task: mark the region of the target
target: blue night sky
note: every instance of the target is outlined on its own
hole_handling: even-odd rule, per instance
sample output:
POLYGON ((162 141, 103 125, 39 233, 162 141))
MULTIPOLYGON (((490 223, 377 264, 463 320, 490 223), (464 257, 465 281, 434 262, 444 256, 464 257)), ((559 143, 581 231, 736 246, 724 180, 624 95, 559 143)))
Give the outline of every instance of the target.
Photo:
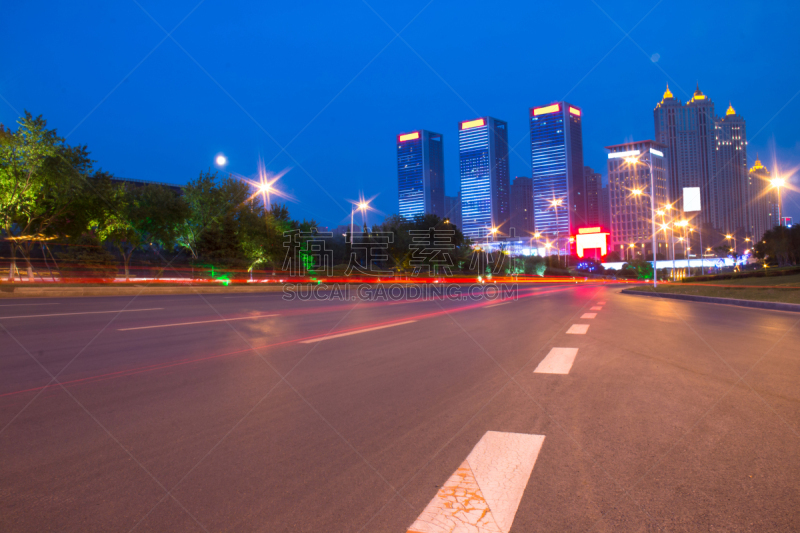
MULTIPOLYGON (((583 108, 584 162, 606 175, 606 145, 653 137, 653 109, 668 82, 676 97, 686 102, 697 81, 722 115, 730 101, 747 122, 750 167, 757 153, 772 172, 776 161, 786 170, 800 166, 799 2, 717 1, 622 2, 582 0, 568 3, 411 0, 400 2, 247 2, 138 0, 114 2, 8 2, 0 26, 0 49, 4 50, 0 79, 0 122, 11 126, 24 109, 43 116, 72 144, 87 144, 98 167, 124 177, 183 184, 211 166, 219 151, 229 158, 228 170, 247 176, 255 174, 259 157, 275 172, 290 168, 279 186, 297 199, 288 206, 295 218, 311 218, 332 227, 349 220, 349 199, 377 196, 373 204, 383 215, 397 212, 395 141, 397 133, 423 128, 444 134, 447 195, 458 191, 457 122, 488 114, 509 122, 511 176, 531 174, 527 108, 563 99, 583 108)), ((800 193, 784 196, 785 213, 800 220, 800 193)), ((791 179, 800 188, 800 174, 791 179)))

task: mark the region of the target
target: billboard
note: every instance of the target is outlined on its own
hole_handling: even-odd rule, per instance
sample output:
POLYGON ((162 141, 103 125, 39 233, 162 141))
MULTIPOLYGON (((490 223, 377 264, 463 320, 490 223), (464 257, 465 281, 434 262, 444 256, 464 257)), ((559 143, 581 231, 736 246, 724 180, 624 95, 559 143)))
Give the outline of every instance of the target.
POLYGON ((683 187, 683 209, 684 213, 690 212, 701 211, 701 202, 700 187, 683 187))
POLYGON ((585 228, 579 228, 577 236, 570 237, 571 242, 574 239, 576 246, 576 254, 582 259, 587 251, 592 250, 591 256, 596 256, 597 260, 608 254, 608 237, 611 233, 603 231, 603 227, 589 227, 585 228))

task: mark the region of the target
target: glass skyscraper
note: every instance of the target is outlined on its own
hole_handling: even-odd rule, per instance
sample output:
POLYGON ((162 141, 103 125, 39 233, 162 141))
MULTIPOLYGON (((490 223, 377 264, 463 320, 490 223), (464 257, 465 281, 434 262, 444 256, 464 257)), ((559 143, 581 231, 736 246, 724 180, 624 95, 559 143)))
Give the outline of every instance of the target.
POLYGON ((443 141, 441 134, 422 130, 398 135, 397 140, 397 158, 399 205, 399 215, 411 219, 418 215, 433 214, 443 217, 445 213, 443 141))
POLYGON ((507 123, 490 117, 484 117, 459 123, 460 178, 461 182, 462 212, 462 233, 474 241, 479 241, 486 238, 496 229, 496 236, 507 234, 510 215, 509 194, 508 139, 507 123))
POLYGON ((548 238, 559 239, 561 249, 565 248, 569 235, 575 235, 579 227, 586 225, 586 202, 582 145, 582 110, 564 101, 530 109, 530 124, 533 190, 534 198, 534 220, 536 229, 548 238), (560 202, 556 207, 553 202, 560 202))

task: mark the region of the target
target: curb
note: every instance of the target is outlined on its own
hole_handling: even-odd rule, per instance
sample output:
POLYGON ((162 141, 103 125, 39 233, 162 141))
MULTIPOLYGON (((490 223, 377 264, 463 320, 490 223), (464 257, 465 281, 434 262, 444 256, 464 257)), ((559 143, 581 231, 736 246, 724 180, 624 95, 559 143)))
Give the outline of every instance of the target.
POLYGON ((724 304, 745 307, 772 310, 795 312, 800 312, 800 304, 795 304, 749 300, 689 295, 665 293, 658 293, 639 291, 632 289, 623 289, 620 293, 632 295, 655 297, 718 304, 724 304))

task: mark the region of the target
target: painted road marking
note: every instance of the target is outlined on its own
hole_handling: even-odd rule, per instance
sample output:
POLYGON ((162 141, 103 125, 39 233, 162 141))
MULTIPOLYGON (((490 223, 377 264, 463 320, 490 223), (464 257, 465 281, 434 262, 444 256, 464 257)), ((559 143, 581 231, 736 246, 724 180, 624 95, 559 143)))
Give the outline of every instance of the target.
POLYGON ((581 319, 594 319, 597 315, 597 313, 584 313, 581 317, 581 319))
POLYGON ((598 311, 602 310, 602 306, 594 306, 590 308, 590 311, 598 311))
POLYGON ((510 303, 512 302, 500 302, 502 303, 498 303, 486 306, 486 308, 490 308, 510 303))
POLYGON ((407 321, 369 328, 362 329, 336 334, 313 338, 312 339, 300 341, 300 343, 313 343, 336 338, 358 334, 383 329, 417 322, 414 320, 407 321))
POLYGON ((607 303, 604 301, 600 302, 598 302, 598 305, 604 305, 607 303))
POLYGON ((0 317, 0 320, 10 319, 31 318, 65 316, 77 315, 96 314, 118 313, 127 312, 153 311, 158 310, 163 310, 163 308, 152 308, 150 309, 139 309, 125 310, 103 311, 86 312, 68 313, 57 314, 35 315, 18 316, 4 317, 0 317))
POLYGON ((149 326, 126 328, 117 329, 119 331, 126 331, 148 329, 179 326, 220 322, 226 322, 238 320, 244 320, 280 316, 276 314, 271 314, 269 315, 260 315, 247 317, 224 319, 219 319, 213 320, 192 322, 156 325, 149 326))
POLYGON ((586 334, 588 330, 589 326, 588 324, 574 324, 565 332, 568 334, 586 334))
POLYGON ((408 528, 407 533, 505 533, 509 532, 523 494, 546 436, 489 431, 481 438, 467 458, 441 488, 412 525, 408 528))
POLYGON ((534 373, 563 374, 568 374, 574 362, 578 349, 576 348, 552 348, 546 357, 540 363, 534 371, 534 373))

